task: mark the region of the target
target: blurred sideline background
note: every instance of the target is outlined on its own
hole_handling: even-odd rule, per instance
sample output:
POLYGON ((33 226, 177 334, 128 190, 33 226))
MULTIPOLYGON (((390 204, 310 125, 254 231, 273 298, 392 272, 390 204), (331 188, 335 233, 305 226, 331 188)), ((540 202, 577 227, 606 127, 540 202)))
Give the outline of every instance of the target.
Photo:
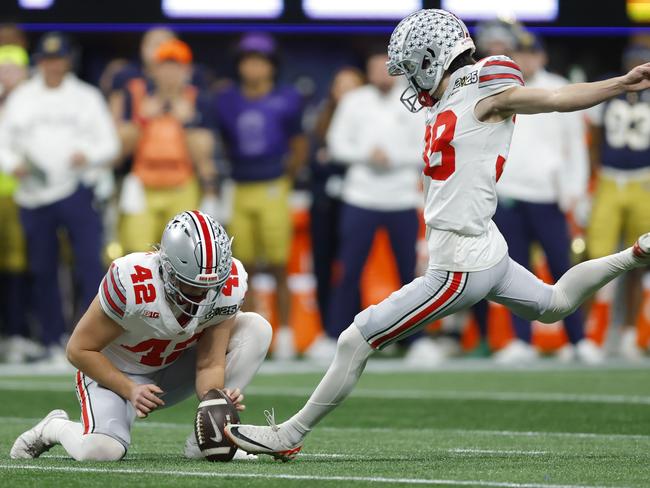
MULTIPOLYGON (((332 356, 336 335, 327 318, 343 273, 337 253, 343 240, 356 238, 339 231, 337 206, 343 197, 334 187, 345 183, 345 165, 332 156, 327 131, 339 101, 332 95, 334 77, 344 67, 372 76, 369 60, 385 49, 390 33, 400 18, 420 8, 447 8, 466 21, 476 41, 482 27, 489 41, 503 41, 503 53, 546 51, 546 70, 578 83, 621 72, 632 45, 639 59, 650 60, 650 1, 609 1, 607 8, 595 8, 593 2, 552 0, 526 1, 359 1, 275 0, 253 1, 152 0, 97 2, 66 0, 8 0, 0 4, 0 68, 8 81, 17 65, 31 77, 41 69, 40 60, 65 56, 78 78, 102 91, 120 149, 102 166, 106 171, 92 181, 93 209, 101 219, 101 261, 104 267, 124 253, 139 250, 127 227, 141 229, 142 209, 129 210, 122 184, 137 172, 133 163, 144 144, 137 125, 147 116, 128 82, 142 78, 147 91, 142 104, 164 98, 165 84, 175 76, 155 68, 169 62, 188 70, 181 85, 196 88, 191 115, 183 119, 181 109, 168 111, 181 119, 193 168, 192 180, 198 189, 188 201, 216 215, 238 242, 254 240, 236 232, 237 192, 251 182, 268 183, 276 176, 259 179, 237 173, 238 164, 258 164, 265 158, 280 162, 291 189, 287 194, 291 216, 269 216, 271 229, 281 228, 288 217, 289 235, 269 238, 287 241, 279 258, 261 230, 260 244, 240 258, 250 271, 251 299, 247 306, 266 315, 277 329, 273 357, 283 360, 301 356, 324 362, 332 356), (244 108, 227 105, 232 87, 245 89, 248 75, 252 87, 259 72, 241 73, 244 60, 260 58, 271 64, 271 95, 284 86, 299 99, 298 107, 286 108, 282 119, 246 117, 244 108), (276 152, 253 147, 273 131, 263 124, 283 124, 291 117, 299 122, 282 131, 276 152), (153 31, 167 32, 150 47, 150 59, 141 58, 144 35, 153 31), (43 36, 49 35, 70 47, 49 51, 43 36), (169 41, 176 35, 192 53, 189 60, 169 41), (20 51, 1 52, 3 46, 21 46, 31 57, 27 63, 20 51), (529 33, 542 44, 525 45, 524 37, 529 33), (314 260, 315 244, 326 247, 314 260), (333 232, 315 234, 326 227, 333 232), (316 268, 328 270, 320 277, 316 268), (159 50, 165 42, 170 51, 159 50)), ((3 264, 1 271, 0 359, 8 363, 62 364, 65 340, 88 301, 79 278, 79 251, 71 242, 72 232, 63 223, 56 228, 60 248, 58 267, 35 273, 30 240, 13 245, 25 218, 20 208, 34 209, 30 202, 11 203, 24 179, 3 187, 1 253, 16 253, 21 246, 25 258, 3 264), (49 292, 42 282, 58 283, 64 327, 45 333, 51 325, 41 295, 49 292)), ((508 311, 491 303, 485 312, 460 314, 428 327, 425 335, 386 353, 414 364, 436 366, 452 356, 489 356, 518 340, 508 311), (427 345, 418 356, 413 345, 427 345)), ((644 359, 650 340, 650 280, 647 275, 639 282, 614 284, 585 306, 584 334, 611 355, 637 361, 644 359), (623 330, 633 331, 626 346, 623 330), (629 297, 640 291, 636 305, 629 297)), ((386 229, 378 227, 359 282, 352 283, 361 308, 378 302, 403 284, 386 229)), ((584 195, 564 208, 571 236, 570 257, 573 263, 589 256, 589 209, 598 190, 599 170, 592 152, 584 195)), ((530 339, 535 352, 504 357, 505 365, 535 361, 541 352, 569 362, 576 359, 561 324, 546 326, 534 322, 530 339)), ((641 177, 641 203, 650 209, 650 150, 650 120, 645 111, 637 118, 611 115, 616 130, 632 134, 635 144, 621 144, 647 161, 641 177)), ((554 279, 540 246, 531 245, 532 267, 546 281, 554 279)), ((578 142, 586 151, 602 143, 593 139, 594 119, 583 113, 584 131, 578 142)), ((416 276, 426 269, 427 255, 421 221, 416 248, 416 276)), ((0 158, 11 139, 0 135, 0 158)), ((35 156, 29 178, 42 166, 35 156)), ((11 82, 0 93, 5 106, 11 82)), ((650 103, 642 97, 629 105, 650 103)), ((292 104, 289 94, 278 103, 292 104)), ((624 245, 623 230, 616 238, 624 245)), ((341 331, 350 322, 337 324, 341 331)))

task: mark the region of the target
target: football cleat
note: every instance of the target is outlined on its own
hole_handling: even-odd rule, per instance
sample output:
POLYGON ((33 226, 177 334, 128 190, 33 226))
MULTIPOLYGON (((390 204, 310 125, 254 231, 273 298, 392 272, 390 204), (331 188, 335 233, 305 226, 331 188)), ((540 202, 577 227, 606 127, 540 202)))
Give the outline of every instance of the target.
POLYGON ((224 431, 227 437, 239 448, 251 454, 266 454, 285 462, 292 460, 296 457, 302 448, 302 441, 295 445, 285 436, 281 427, 275 424, 274 416, 274 412, 265 411, 264 413, 269 424, 268 426, 259 426, 236 424, 229 424, 225 427, 224 431))
POLYGON ((633 247, 633 253, 635 257, 643 263, 650 264, 650 233, 646 233, 639 238, 633 247))
POLYGON ((497 364, 506 365, 513 365, 518 366, 533 363, 538 359, 539 355, 536 349, 529 344, 519 339, 514 339, 506 346, 494 354, 494 359, 497 364))
POLYGON ((575 352, 578 359, 582 362, 589 365, 595 365, 602 364, 605 359, 605 355, 601 347, 592 340, 588 338, 584 338, 577 343, 575 347, 575 352))
POLYGON ((48 415, 32 428, 19 436, 14 443, 10 451, 10 457, 13 459, 30 459, 37 458, 43 453, 49 450, 55 443, 44 439, 43 433, 46 426, 53 419, 57 419, 69 420, 68 414, 62 410, 53 410, 48 415))

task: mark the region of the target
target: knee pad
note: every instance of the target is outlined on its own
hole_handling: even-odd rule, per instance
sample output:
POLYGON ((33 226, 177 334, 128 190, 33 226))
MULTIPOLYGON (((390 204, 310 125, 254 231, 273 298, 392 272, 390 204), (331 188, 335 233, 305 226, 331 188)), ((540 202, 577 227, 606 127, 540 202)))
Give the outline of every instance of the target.
POLYGON ((337 355, 339 351, 349 353, 356 352, 360 347, 366 346, 367 350, 366 358, 374 351, 363 337, 357 326, 353 324, 343 331, 340 335, 337 342, 337 355))
POLYGON ((83 436, 82 443, 81 453, 77 458, 78 461, 119 461, 126 453, 126 448, 121 442, 109 436, 102 434, 88 434, 83 436))

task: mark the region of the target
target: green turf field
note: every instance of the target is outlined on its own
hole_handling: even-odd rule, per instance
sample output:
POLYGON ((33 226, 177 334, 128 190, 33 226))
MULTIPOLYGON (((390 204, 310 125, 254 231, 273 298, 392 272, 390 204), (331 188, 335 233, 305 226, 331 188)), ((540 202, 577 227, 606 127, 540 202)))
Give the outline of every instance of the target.
MULTIPOLYGON (((0 377, 0 452, 0 487, 30 486, 121 487, 205 486, 256 487, 429 485, 434 486, 557 487, 561 486, 650 487, 650 374, 648 369, 607 368, 590 370, 552 369, 509 372, 477 366, 474 370, 419 373, 366 373, 354 395, 311 434, 299 459, 286 465, 265 457, 257 462, 244 461, 219 464, 183 459, 182 446, 191 427, 195 403, 191 401, 156 413, 147 420, 137 422, 133 434, 133 444, 126 458, 118 463, 76 463, 65 458, 65 452, 57 446, 39 460, 18 463, 7 458, 13 439, 54 407, 64 408, 75 418, 79 410, 72 386, 72 377, 0 377)), ((311 373, 259 375, 248 390, 244 422, 264 422, 263 409, 275 406, 277 421, 283 420, 301 406, 321 375, 311 373)))

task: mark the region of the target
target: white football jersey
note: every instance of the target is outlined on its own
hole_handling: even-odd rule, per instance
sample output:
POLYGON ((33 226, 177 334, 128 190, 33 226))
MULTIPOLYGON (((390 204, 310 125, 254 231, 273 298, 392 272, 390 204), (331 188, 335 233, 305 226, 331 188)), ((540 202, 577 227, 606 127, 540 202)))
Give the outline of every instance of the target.
MULTIPOLYGON (((210 312, 200 319, 182 315, 177 319, 164 293, 164 285, 159 271, 160 259, 158 252, 133 253, 115 260, 100 285, 98 294, 103 311, 124 329, 124 333, 102 351, 120 371, 135 374, 146 374, 166 367, 176 360, 186 349, 194 346, 207 327, 218 324, 234 315, 240 308, 247 290, 247 274, 241 262, 234 258, 230 277, 221 290, 220 295, 210 312)), ((207 299, 211 299, 214 292, 209 292, 207 299)))
POLYGON ((486 269, 498 263, 507 253, 506 242, 491 219, 495 212, 497 204, 496 184, 502 173, 508 154, 515 121, 513 117, 498 123, 481 122, 476 118, 474 108, 479 101, 512 87, 524 84, 522 75, 517 65, 506 56, 492 56, 457 70, 451 75, 448 86, 439 102, 428 110, 424 155, 425 207, 424 211, 431 268, 451 271, 477 271, 486 269))

